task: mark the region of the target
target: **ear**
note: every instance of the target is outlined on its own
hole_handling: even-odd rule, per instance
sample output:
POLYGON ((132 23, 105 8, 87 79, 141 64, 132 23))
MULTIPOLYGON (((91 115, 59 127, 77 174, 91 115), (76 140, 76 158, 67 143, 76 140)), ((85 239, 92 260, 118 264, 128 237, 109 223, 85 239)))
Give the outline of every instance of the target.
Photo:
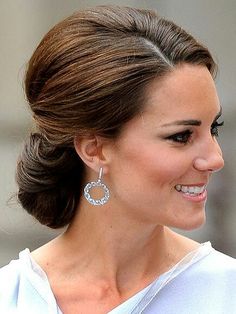
POLYGON ((98 136, 93 135, 86 137, 82 137, 76 136, 74 140, 74 146, 76 151, 79 156, 88 167, 92 169, 96 172, 98 173, 100 168, 102 167, 103 169, 103 174, 107 173, 107 160, 105 155, 104 154, 104 147, 106 140, 98 136))

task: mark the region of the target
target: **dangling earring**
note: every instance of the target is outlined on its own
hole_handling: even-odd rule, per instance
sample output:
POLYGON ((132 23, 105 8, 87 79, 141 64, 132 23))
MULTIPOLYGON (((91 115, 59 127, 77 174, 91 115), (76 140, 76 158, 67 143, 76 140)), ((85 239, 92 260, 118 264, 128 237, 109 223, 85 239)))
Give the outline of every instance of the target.
POLYGON ((95 183, 94 181, 90 182, 85 186, 84 191, 84 195, 86 199, 90 204, 95 205, 104 205, 108 200, 110 196, 109 190, 105 184, 101 182, 102 178, 103 168, 100 168, 99 172, 99 176, 97 181, 95 183), (93 187, 100 187, 102 188, 104 192, 104 196, 100 199, 93 199, 89 193, 90 191, 93 187))

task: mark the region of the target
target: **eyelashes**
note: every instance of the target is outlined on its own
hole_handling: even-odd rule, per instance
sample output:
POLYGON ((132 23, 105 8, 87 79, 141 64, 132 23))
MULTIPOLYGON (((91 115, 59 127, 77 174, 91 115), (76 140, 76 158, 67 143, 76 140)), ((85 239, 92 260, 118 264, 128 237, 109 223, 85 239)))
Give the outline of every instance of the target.
POLYGON ((220 136, 219 135, 219 127, 223 126, 224 125, 224 121, 223 120, 220 124, 218 121, 217 121, 213 122, 213 123, 211 127, 211 134, 216 137, 220 136))
MULTIPOLYGON (((190 142, 192 137, 193 131, 189 129, 184 131, 176 133, 167 137, 165 138, 175 143, 186 144, 190 142)), ((220 122, 216 121, 211 125, 211 135, 215 137, 218 137, 219 135, 219 127, 223 126, 224 125, 224 121, 220 122)))
POLYGON ((189 130, 185 130, 187 131, 180 132, 167 137, 166 139, 173 141, 173 142, 186 144, 190 139, 193 132, 189 130))

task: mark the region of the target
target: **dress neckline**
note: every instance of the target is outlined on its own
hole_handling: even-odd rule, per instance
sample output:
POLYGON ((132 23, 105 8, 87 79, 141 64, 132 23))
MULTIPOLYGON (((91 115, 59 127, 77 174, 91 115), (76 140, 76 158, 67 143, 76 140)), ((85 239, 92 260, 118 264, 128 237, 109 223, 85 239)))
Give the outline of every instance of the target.
MULTIPOLYGON (((125 309, 129 309, 129 313, 135 314, 142 313, 141 308, 145 308, 165 285, 166 285, 189 267, 209 254, 213 249, 210 242, 206 242, 201 244, 197 249, 195 249, 186 255, 175 265, 169 270, 161 275, 157 278, 150 284, 110 311, 108 314, 119 314, 124 313, 125 309)), ((19 253, 19 258, 21 269, 25 275, 31 283, 31 284, 38 293, 48 304, 56 309, 58 314, 63 314, 59 307, 57 303, 54 295, 51 288, 48 278, 44 270, 36 262, 31 255, 30 250, 27 248, 19 253)))
POLYGON ((108 314, 119 314, 126 313, 126 309, 129 309, 129 314, 139 314, 143 312, 143 311, 153 299, 160 291, 162 289, 170 282, 192 265, 199 261, 205 257, 214 250, 210 242, 203 243, 197 248, 187 254, 176 264, 169 270, 164 273, 158 277, 150 284, 146 287, 112 310, 108 314))

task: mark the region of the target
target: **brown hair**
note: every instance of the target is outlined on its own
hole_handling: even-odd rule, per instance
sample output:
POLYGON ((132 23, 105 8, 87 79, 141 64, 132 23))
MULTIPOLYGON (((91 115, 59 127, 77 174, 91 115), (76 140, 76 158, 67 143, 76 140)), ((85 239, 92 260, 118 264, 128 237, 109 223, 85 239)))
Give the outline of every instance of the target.
POLYGON ((17 166, 17 182, 19 186, 18 198, 24 208, 42 223, 53 228, 58 228, 70 223, 74 215, 81 194, 83 173, 83 164, 75 151, 73 143, 75 136, 82 136, 93 133, 109 138, 116 138, 125 123, 134 117, 141 110, 143 102, 142 97, 146 84, 155 78, 165 75, 180 63, 188 63, 206 66, 214 76, 216 66, 207 48, 197 42, 194 38, 172 22, 159 17, 154 11, 142 10, 127 7, 107 6, 100 6, 94 8, 78 12, 67 18, 51 29, 42 40, 29 62, 25 83, 26 94, 38 129, 37 133, 31 135, 26 144, 17 166))

